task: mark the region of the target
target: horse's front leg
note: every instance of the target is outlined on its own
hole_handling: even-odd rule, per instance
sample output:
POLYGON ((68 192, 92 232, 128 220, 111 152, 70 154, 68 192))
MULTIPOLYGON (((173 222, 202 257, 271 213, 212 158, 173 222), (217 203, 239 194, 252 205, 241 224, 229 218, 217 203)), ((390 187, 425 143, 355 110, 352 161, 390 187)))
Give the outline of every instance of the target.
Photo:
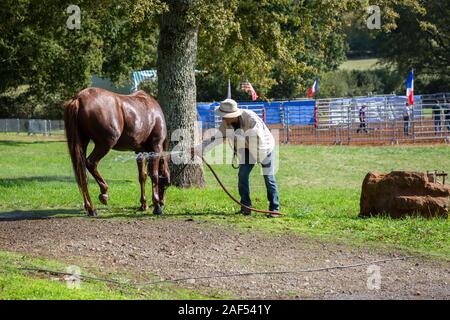
POLYGON ((148 208, 145 190, 145 185, 147 177, 146 166, 146 164, 147 160, 143 157, 138 156, 136 161, 137 161, 138 172, 139 174, 139 179, 141 195, 140 199, 141 207, 138 209, 145 212, 148 208))
POLYGON ((166 189, 169 187, 170 183, 170 175, 169 164, 169 160, 168 156, 163 156, 161 165, 160 169, 161 175, 160 175, 158 183, 159 183, 159 188, 158 193, 161 207, 162 206, 164 206, 164 197, 166 189))
POLYGON ((160 205, 159 192, 159 165, 161 157, 156 157, 151 160, 151 168, 150 172, 152 183, 152 200, 154 208, 153 213, 157 215, 159 215, 163 214, 162 206, 160 205))

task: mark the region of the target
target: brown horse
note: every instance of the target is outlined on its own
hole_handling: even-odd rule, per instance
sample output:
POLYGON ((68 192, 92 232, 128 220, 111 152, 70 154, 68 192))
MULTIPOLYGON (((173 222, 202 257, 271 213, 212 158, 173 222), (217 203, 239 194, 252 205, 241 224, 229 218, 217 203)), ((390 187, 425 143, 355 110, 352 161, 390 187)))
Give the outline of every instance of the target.
MULTIPOLYGON (((128 95, 121 95, 97 88, 87 88, 78 93, 74 98, 65 104, 64 120, 69 152, 71 157, 76 179, 84 200, 84 206, 89 216, 97 216, 88 191, 86 169, 92 174, 100 188, 99 200, 106 205, 108 200, 108 186, 97 169, 99 161, 112 149, 124 151, 133 151, 137 154, 144 152, 160 153, 166 151, 168 147, 167 129, 163 112, 158 102, 152 97, 141 91, 128 95), (91 140, 96 144, 90 155, 86 157, 87 147, 91 140)), ((148 210, 145 192, 145 184, 148 172, 152 181, 152 200, 154 207, 153 214, 163 214, 164 193, 169 184, 168 155, 154 157, 150 159, 143 157, 136 156, 141 192, 141 205, 140 210, 148 210)))

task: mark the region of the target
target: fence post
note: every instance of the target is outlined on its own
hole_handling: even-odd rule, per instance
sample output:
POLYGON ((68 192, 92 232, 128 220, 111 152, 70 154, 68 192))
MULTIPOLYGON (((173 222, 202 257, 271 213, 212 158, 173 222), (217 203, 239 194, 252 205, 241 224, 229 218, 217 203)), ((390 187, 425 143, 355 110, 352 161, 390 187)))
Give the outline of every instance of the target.
POLYGON ((415 143, 415 106, 413 103, 412 107, 411 118, 411 123, 413 139, 413 143, 415 143))
POLYGON ((393 126, 392 131, 393 133, 392 140, 391 144, 396 144, 397 141, 396 136, 396 127, 397 111, 397 102, 394 106, 394 115, 392 125, 393 126))
POLYGON ((285 113, 286 124, 287 122, 286 131, 286 136, 287 144, 289 144, 290 140, 290 127, 289 122, 290 124, 289 113, 289 108, 284 108, 283 110, 287 111, 285 113))
POLYGON ((314 104, 315 104, 314 109, 314 131, 315 143, 319 143, 319 112, 320 100, 316 98, 314 104))
POLYGON ((352 125, 351 120, 352 122, 351 115, 351 110, 354 103, 354 99, 353 98, 350 104, 347 109, 347 118, 348 116, 347 123, 348 123, 347 128, 348 132, 347 133, 348 144, 350 144, 351 138, 351 129, 352 125))

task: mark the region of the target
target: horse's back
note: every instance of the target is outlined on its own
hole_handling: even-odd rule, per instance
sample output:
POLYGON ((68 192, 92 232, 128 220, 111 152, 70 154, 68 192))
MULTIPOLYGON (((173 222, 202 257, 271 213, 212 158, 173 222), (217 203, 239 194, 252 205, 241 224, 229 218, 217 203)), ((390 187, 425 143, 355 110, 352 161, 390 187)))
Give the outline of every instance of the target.
POLYGON ((107 90, 98 88, 87 88, 78 93, 77 98, 81 101, 80 106, 80 124, 94 142, 99 141, 110 144, 112 148, 120 150, 134 150, 138 151, 146 149, 146 145, 154 140, 164 140, 167 135, 164 116, 158 101, 143 91, 139 91, 129 95, 123 95, 111 92, 107 90))

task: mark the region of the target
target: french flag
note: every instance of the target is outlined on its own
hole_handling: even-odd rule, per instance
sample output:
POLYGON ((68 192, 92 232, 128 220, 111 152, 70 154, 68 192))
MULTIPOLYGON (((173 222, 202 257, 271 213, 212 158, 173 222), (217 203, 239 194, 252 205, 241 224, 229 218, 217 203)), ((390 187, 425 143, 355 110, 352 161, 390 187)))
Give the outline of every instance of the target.
POLYGON ((406 85, 406 94, 408 101, 408 105, 413 105, 414 103, 414 72, 415 71, 411 70, 408 76, 407 82, 406 85))
POLYGON ((309 88, 308 95, 309 98, 312 98, 317 91, 318 93, 319 88, 318 84, 318 80, 316 77, 316 79, 311 87, 309 88))

